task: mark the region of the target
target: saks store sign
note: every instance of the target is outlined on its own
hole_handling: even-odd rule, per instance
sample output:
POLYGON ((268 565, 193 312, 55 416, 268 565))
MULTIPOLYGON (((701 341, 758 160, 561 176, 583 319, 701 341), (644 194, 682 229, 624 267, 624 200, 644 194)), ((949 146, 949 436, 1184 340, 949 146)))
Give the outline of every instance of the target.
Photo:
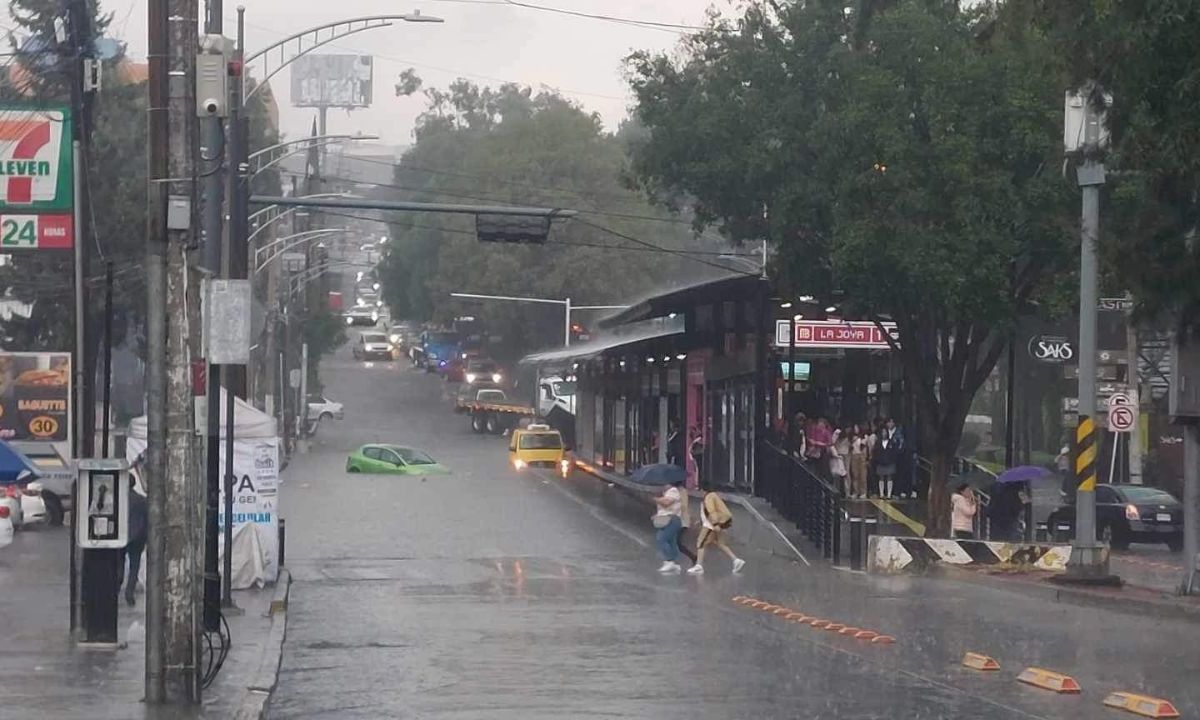
POLYGON ((71 116, 66 108, 37 108, 26 105, 0 105, 0 253, 12 250, 71 248, 73 244, 73 177, 71 116))
POLYGON ((1050 363, 1065 363, 1075 359, 1076 353, 1074 346, 1067 337, 1051 335, 1035 335, 1029 340, 1028 351, 1031 357, 1038 361, 1050 363))

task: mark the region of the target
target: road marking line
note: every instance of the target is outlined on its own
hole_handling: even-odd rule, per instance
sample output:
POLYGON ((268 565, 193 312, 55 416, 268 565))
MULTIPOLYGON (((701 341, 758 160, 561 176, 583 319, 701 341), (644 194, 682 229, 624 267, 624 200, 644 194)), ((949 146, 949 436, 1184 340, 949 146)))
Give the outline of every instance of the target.
MULTIPOLYGON (((593 504, 576 496, 555 482, 550 482, 549 486, 585 509, 589 515, 603 524, 644 548, 650 548, 649 542, 600 514, 593 504)), ((537 475, 542 479, 546 479, 539 471, 537 475)))

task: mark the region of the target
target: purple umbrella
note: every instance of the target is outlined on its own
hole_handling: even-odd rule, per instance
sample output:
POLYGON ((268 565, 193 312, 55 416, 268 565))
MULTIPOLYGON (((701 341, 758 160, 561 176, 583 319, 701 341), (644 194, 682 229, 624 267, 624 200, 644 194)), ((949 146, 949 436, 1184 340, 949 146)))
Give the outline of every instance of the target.
POLYGON ((998 475, 995 482, 1000 484, 1026 482, 1040 479, 1045 477, 1051 473, 1046 468, 1039 466, 1025 465, 1011 468, 998 475))

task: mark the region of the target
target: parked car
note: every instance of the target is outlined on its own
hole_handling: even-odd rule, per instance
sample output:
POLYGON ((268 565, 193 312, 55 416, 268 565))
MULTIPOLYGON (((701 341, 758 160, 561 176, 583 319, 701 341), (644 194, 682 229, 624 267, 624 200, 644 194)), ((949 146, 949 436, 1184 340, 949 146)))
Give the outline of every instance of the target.
MULTIPOLYGON (((1095 491, 1096 503, 1096 526, 1098 539, 1107 542, 1113 549, 1125 549, 1132 543, 1165 543, 1173 551, 1181 551, 1183 546, 1183 508, 1179 500, 1166 491, 1148 486, 1127 484, 1098 484, 1095 491)), ((1048 517, 1048 527, 1057 539, 1067 540, 1074 537, 1075 508, 1072 503, 1058 508, 1048 517)))
POLYGON ((38 473, 37 484, 41 488, 40 495, 45 507, 46 519, 51 525, 62 525, 65 513, 72 508, 72 488, 75 481, 75 469, 73 463, 60 454, 53 443, 29 441, 9 441, 11 445, 31 461, 38 473))
POLYGON ((391 360, 393 356, 393 347, 386 334, 377 332, 363 332, 354 346, 353 355, 355 359, 363 360, 374 359, 391 360))
POLYGON ((344 419, 344 407, 342 403, 335 402, 328 399, 321 395, 310 395, 308 402, 308 418, 320 421, 324 421, 333 419, 340 420, 344 419))
POLYGON ((352 473, 397 474, 413 475, 446 474, 449 470, 422 451, 413 448, 389 444, 366 444, 347 456, 346 471, 352 473))

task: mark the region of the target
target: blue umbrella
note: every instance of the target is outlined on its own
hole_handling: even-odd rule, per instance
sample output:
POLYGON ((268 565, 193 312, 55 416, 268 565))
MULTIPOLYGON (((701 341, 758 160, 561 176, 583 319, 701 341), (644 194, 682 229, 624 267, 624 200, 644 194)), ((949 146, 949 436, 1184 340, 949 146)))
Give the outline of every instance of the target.
POLYGON ((1051 473, 1042 466, 1025 465, 1011 468, 998 475, 995 482, 1000 484, 1026 482, 1042 479, 1051 473))
POLYGON ((22 453, 8 443, 0 440, 0 484, 10 484, 32 480, 40 475, 34 464, 22 453))
POLYGON ((632 481, 639 484, 651 486, 661 486, 684 482, 686 478, 686 471, 681 467, 671 464, 652 464, 638 468, 631 476, 632 481))

